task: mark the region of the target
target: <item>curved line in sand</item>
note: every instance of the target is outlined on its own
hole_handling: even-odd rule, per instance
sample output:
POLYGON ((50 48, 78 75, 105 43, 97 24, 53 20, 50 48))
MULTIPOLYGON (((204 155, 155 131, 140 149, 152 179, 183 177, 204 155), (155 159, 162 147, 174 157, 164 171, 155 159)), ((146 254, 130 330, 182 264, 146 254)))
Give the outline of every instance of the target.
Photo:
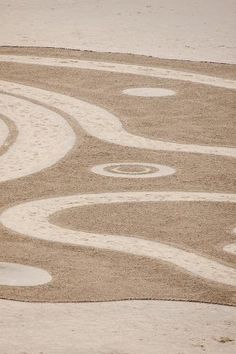
POLYGON ((213 281, 232 286, 236 286, 236 270, 218 262, 175 247, 174 246, 133 237, 114 235, 106 235, 70 230, 51 224, 48 218, 55 213, 69 208, 103 204, 124 203, 157 202, 182 202, 186 201, 205 202, 225 202, 236 203, 236 194, 203 193, 183 192, 122 192, 116 193, 87 194, 53 198, 28 202, 14 206, 4 211, 0 217, 0 222, 6 227, 14 231, 30 237, 55 242, 60 242, 82 246, 91 247, 116 251, 152 258, 170 263, 188 271, 194 275, 213 281))
POLYGON ((24 64, 60 67, 94 70, 127 74, 131 74, 157 78, 178 80, 207 85, 229 89, 236 89, 236 81, 217 77, 188 72, 179 71, 171 69, 164 68, 143 66, 127 64, 123 64, 112 62, 104 62, 87 60, 60 58, 31 56, 11 55, 6 55, 0 54, 0 62, 10 62, 24 64))
POLYGON ((0 90, 6 93, 16 95, 20 95, 31 100, 37 100, 40 104, 50 106, 60 110, 66 113, 75 119, 80 126, 89 134, 101 140, 118 145, 143 149, 179 152, 196 153, 225 156, 232 157, 236 157, 236 148, 230 147, 220 147, 204 146, 192 144, 182 144, 151 139, 135 135, 130 133, 125 130, 120 121, 119 118, 94 104, 88 103, 79 99, 50 91, 45 90, 10 82, 0 81, 0 90))
POLYGON ((4 94, 0 94, 0 112, 7 116, 16 126, 18 130, 18 135, 14 144, 12 144, 4 155, 0 156, 0 182, 6 181, 28 175, 37 172, 54 164, 60 159, 64 157, 67 152, 72 148, 75 142, 75 134, 65 119, 58 114, 46 108, 25 100, 4 94))

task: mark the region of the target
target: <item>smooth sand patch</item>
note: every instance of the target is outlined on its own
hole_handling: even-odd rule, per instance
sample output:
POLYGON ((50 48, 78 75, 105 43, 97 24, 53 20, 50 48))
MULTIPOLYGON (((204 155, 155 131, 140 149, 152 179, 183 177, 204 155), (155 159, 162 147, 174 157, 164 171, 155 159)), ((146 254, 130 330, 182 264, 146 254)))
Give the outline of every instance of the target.
POLYGON ((52 278, 48 272, 39 268, 34 267, 21 264, 2 262, 0 262, 0 285, 11 286, 35 286, 44 284, 50 282, 52 278))
POLYGON ((4 353, 12 353, 19 354, 23 352, 34 354, 41 352, 49 354, 81 353, 92 354, 124 353, 135 354, 139 353, 152 354, 163 354, 168 350, 168 354, 185 353, 199 354, 204 352, 219 354, 232 354, 235 350, 235 341, 236 337, 235 328, 236 309, 231 307, 180 302, 152 301, 131 301, 88 304, 34 304, 5 301, 0 301, 1 320, 0 327, 1 334, 0 346, 4 353), (11 339, 14 332, 14 341, 11 339))
POLYGON ((146 1, 140 0, 131 1, 127 0, 112 1, 108 0, 94 1, 88 1, 60 0, 60 2, 53 0, 47 0, 42 7, 42 0, 24 0, 24 2, 12 0, 1 0, 0 9, 0 21, 2 25, 2 30, 0 34, 0 45, 25 46, 58 47, 105 52, 113 52, 130 53, 165 58, 236 63, 235 22, 235 14, 236 6, 234 0, 207 0, 199 2, 192 0, 150 0, 146 1))

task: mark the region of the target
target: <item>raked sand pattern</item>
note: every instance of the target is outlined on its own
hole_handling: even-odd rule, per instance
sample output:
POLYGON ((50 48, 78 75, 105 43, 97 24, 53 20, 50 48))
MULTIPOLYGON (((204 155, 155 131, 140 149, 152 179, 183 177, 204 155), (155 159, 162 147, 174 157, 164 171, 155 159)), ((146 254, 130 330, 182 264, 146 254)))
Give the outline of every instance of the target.
MULTIPOLYGON (((95 258, 103 253, 109 258, 109 254, 128 260, 132 266, 132 262, 144 262, 148 270, 150 266, 156 264, 163 268, 167 280, 161 279, 161 293, 154 289, 160 285, 154 281, 151 271, 149 286, 153 289, 130 289, 119 294, 106 293, 105 278, 101 282, 102 289, 93 295, 86 289, 80 297, 76 289, 68 296, 67 284, 61 276, 59 268, 54 276, 56 265, 50 264, 48 270, 46 265, 49 254, 37 260, 38 265, 49 272, 53 282, 58 281, 59 287, 64 287, 65 293, 55 290, 47 292, 46 283, 37 293, 8 287, 1 287, 1 297, 39 301, 115 300, 129 298, 178 299, 233 304, 236 281, 234 232, 226 240, 224 236, 215 235, 218 240, 217 251, 207 247, 200 251, 201 239, 208 235, 199 235, 199 243, 196 250, 188 242, 180 244, 163 239, 157 222, 155 235, 152 239, 136 234, 121 234, 117 224, 112 233, 75 228, 69 216, 67 226, 62 213, 79 213, 89 207, 111 207, 140 206, 145 214, 146 204, 158 209, 163 206, 185 208, 184 204, 201 208, 201 204, 211 208, 235 208, 236 196, 229 186, 224 190, 218 186, 208 191, 203 181, 194 189, 176 180, 176 175, 190 169, 191 160, 198 159, 193 174, 201 174, 201 161, 215 165, 217 178, 217 168, 222 168, 230 177, 235 166, 236 148, 227 143, 227 136, 221 144, 202 144, 195 141, 186 143, 171 139, 149 137, 138 127, 130 131, 114 109, 96 103, 96 95, 102 75, 114 76, 108 86, 126 76, 137 81, 141 79, 138 92, 136 84, 130 95, 126 93, 128 86, 119 91, 118 98, 145 100, 145 105, 166 100, 167 106, 173 99, 177 100, 183 85, 190 85, 195 95, 204 97, 200 90, 210 90, 212 101, 219 96, 235 95, 236 80, 194 72, 150 66, 92 60, 22 55, 1 54, 0 59, 3 77, 0 83, 0 113, 5 120, 0 120, 0 143, 3 148, 11 134, 11 128, 5 123, 9 120, 16 131, 16 137, 0 156, 0 181, 3 185, 0 221, 6 244, 17 242, 23 238, 27 248, 33 245, 58 249, 69 257, 71 249, 71 268, 79 266, 72 263, 77 251, 84 253, 81 261, 88 256, 87 252, 95 252, 95 258), (89 152, 92 148, 95 157, 96 144, 107 145, 113 157, 111 161, 105 154, 86 166, 86 155, 82 168, 73 156, 77 182, 82 185, 76 190, 76 183, 69 192, 69 183, 65 180, 64 192, 53 192, 53 187, 48 188, 48 195, 37 191, 27 192, 32 181, 39 185, 42 172, 42 188, 44 178, 50 178, 50 171, 60 165, 62 178, 68 172, 63 165, 74 154, 83 155, 83 145, 89 152), (75 87, 76 95, 63 93, 71 84, 69 79, 60 82, 59 90, 53 87, 53 71, 51 87, 44 86, 43 75, 48 70, 55 70, 55 74, 68 70, 84 75, 94 75, 95 100, 84 97, 83 89, 75 87), (89 183, 91 177, 99 191, 90 190, 88 184, 83 185, 84 178, 89 183), (153 87, 144 89, 143 80, 151 79, 153 87), (121 148, 129 154, 126 159, 118 158, 121 148), (171 280, 177 276, 177 280, 171 295, 171 280), (14 194, 14 188, 22 189, 21 182, 27 188, 14 194), (25 78, 27 68, 35 74, 25 78), (196 294, 194 290, 194 285, 199 289, 205 289, 196 294), (185 287, 188 282, 190 286, 189 294, 185 287), (178 153, 184 163, 178 163, 178 153), (60 213, 61 221, 55 221, 60 213), (133 150, 137 155, 132 159, 133 150)), ((12 263, 12 255, 6 253, 2 261, 12 263)), ((234 229, 235 219, 224 227, 234 229)), ((104 227, 107 221, 102 218, 96 222, 104 227)), ((30 258, 26 252, 17 262, 30 258)), ((84 259, 84 271, 93 272, 86 264, 84 259)), ((205 215, 203 223, 207 223, 210 215, 205 215)), ((78 278, 78 289, 84 286, 78 278)), ((131 102, 131 109, 138 101, 131 102)), ((50 183, 57 185, 57 178, 50 183)), ((103 87, 97 94, 102 96, 103 87)), ((228 117, 222 117, 223 124, 228 117)), ((117 267, 114 263, 111 273, 117 267)), ((159 115, 153 107, 154 115, 159 115)), ((89 97, 89 86, 86 91, 89 97)), ((221 184, 223 175, 221 170, 221 184)))

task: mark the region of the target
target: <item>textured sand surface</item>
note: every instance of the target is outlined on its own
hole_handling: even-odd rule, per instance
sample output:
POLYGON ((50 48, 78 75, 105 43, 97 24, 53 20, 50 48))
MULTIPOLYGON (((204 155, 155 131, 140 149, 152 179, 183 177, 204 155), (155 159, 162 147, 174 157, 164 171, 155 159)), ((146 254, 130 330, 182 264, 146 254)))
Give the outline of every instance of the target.
POLYGON ((23 0, 0 0, 0 21, 1 25, 0 38, 0 45, 58 47, 107 52, 115 52, 151 55, 155 57, 220 62, 236 63, 236 28, 235 24, 236 4, 234 0, 206 0, 202 1, 190 0, 137 0, 133 1, 121 0, 92 0, 88 1, 78 0, 23 0))

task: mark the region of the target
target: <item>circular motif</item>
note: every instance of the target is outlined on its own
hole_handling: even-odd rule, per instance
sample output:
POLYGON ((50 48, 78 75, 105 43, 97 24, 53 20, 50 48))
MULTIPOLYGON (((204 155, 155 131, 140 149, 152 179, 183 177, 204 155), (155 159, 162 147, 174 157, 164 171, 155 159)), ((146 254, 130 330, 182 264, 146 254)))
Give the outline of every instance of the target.
POLYGON ((97 165, 91 168, 91 171, 95 173, 100 175, 112 177, 131 178, 149 178, 160 177, 170 175, 175 173, 177 171, 173 168, 168 166, 150 163, 144 163, 130 162, 132 163, 126 162, 128 163, 119 163, 105 164, 97 165))
POLYGON ((145 97, 160 97, 171 96, 176 95, 176 92, 172 90, 161 88, 150 88, 145 87, 141 88, 132 88, 124 90, 121 92, 124 94, 132 96, 145 97))
POLYGON ((15 286, 34 286, 44 284, 50 282, 52 278, 50 274, 46 271, 40 268, 33 267, 15 263, 0 262, 0 285, 15 286))

